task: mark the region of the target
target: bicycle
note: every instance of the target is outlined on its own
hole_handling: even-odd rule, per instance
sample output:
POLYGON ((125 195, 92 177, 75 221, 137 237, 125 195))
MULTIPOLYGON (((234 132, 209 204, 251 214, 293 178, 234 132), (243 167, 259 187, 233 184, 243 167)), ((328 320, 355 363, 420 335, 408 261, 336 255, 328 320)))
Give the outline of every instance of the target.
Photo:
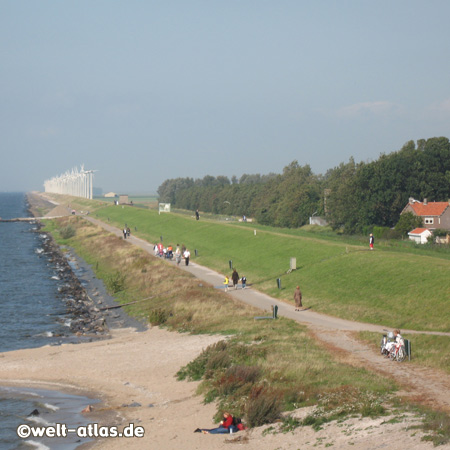
POLYGON ((389 357, 391 360, 395 360, 398 362, 403 362, 407 356, 405 346, 396 344, 393 350, 389 353, 389 357))

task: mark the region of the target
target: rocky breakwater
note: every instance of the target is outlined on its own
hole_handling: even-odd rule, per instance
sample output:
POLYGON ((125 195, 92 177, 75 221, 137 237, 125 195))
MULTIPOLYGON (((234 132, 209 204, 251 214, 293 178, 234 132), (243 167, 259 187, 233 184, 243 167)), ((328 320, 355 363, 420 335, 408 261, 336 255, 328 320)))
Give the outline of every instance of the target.
POLYGON ((69 326, 71 332, 77 336, 104 338, 109 335, 109 330, 104 316, 95 303, 89 296, 86 290, 74 273, 67 259, 62 253, 60 248, 50 234, 39 231, 42 241, 42 246, 41 255, 45 255, 55 271, 55 275, 53 278, 59 281, 58 294, 66 304, 65 319, 64 319, 69 326))

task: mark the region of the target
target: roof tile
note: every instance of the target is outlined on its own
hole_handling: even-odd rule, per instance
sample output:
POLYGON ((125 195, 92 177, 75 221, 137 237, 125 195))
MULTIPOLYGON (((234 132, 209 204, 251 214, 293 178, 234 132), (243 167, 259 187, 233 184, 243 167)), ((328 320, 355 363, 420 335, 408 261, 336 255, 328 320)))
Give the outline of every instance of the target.
POLYGON ((410 205, 414 211, 418 216, 441 216, 447 207, 449 207, 449 202, 429 202, 426 205, 418 202, 413 202, 415 203, 410 203, 410 205))

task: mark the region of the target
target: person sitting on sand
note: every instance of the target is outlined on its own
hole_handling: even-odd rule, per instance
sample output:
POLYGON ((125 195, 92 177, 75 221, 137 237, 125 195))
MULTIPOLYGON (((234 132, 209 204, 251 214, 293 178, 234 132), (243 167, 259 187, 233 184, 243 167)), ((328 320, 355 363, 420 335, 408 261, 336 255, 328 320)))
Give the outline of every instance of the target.
POLYGON ((233 423, 233 418, 231 414, 227 412, 223 412, 223 419, 220 423, 219 427, 211 429, 202 429, 198 428, 193 432, 201 432, 204 434, 226 434, 236 432, 239 430, 233 423))

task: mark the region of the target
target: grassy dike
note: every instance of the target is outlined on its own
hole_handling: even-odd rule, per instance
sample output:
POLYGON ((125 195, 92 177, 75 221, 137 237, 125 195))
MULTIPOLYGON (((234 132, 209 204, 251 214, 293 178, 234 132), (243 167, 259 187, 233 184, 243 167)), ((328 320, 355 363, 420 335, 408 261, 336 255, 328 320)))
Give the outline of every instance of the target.
POLYGON ((189 217, 172 214, 158 214, 157 212, 129 207, 110 207, 98 209, 95 213, 100 219, 121 227, 126 223, 132 230, 134 234, 151 242, 156 242, 163 236, 164 244, 185 244, 194 255, 194 248, 198 251, 197 262, 223 273, 230 273, 228 262, 232 260, 239 273, 246 275, 249 282, 256 288, 274 297, 293 302, 292 295, 296 285, 300 285, 304 296, 304 303, 317 311, 347 319, 379 324, 394 328, 436 331, 450 331, 450 323, 448 319, 448 297, 450 290, 450 261, 445 257, 425 255, 377 248, 372 253, 367 247, 335 240, 320 239, 313 234, 309 236, 275 232, 259 228, 255 236, 253 224, 243 224, 239 226, 211 221, 196 221, 189 217), (296 257, 298 269, 287 275, 291 256, 296 257), (281 278, 282 290, 277 289, 276 278, 281 278))
POLYGON ((198 392, 204 395, 206 402, 217 401, 219 411, 223 408, 245 418, 251 427, 270 422, 279 417, 281 411, 288 411, 302 406, 320 405, 315 414, 308 417, 304 424, 318 426, 325 421, 351 414, 370 416, 384 413, 389 398, 396 388, 391 381, 363 369, 347 365, 338 361, 325 349, 315 343, 304 327, 294 321, 282 318, 276 321, 256 321, 252 318, 260 311, 235 301, 216 289, 201 284, 189 274, 148 255, 143 251, 79 217, 67 217, 46 222, 46 231, 50 232, 60 244, 70 246, 93 267, 97 275, 104 280, 111 293, 122 303, 146 299, 125 308, 131 315, 178 332, 201 333, 216 333, 224 335, 224 340, 204 351, 197 359, 181 369, 178 375, 180 379, 203 379, 198 392), (67 231, 68 226, 75 230, 75 235, 67 239, 62 239, 61 230, 67 231))

